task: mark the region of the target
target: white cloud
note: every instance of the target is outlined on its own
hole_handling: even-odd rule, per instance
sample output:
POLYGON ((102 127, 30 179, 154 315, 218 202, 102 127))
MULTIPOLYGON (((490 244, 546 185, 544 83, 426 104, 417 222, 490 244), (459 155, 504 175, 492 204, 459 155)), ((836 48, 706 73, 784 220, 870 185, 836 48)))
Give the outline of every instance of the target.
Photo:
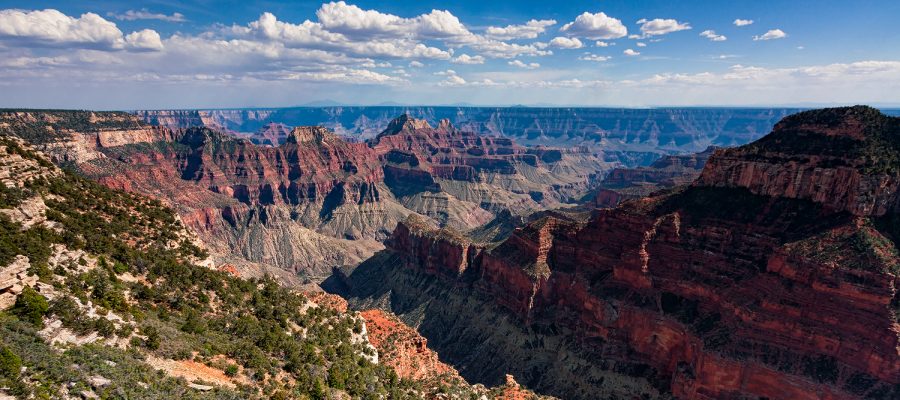
POLYGON ((666 34, 679 31, 692 29, 689 23, 683 22, 679 22, 674 19, 663 19, 657 18, 652 20, 642 19, 636 22, 641 25, 640 29, 644 37, 663 35, 666 34))
POLYGON ((84 48, 107 50, 119 50, 127 48, 142 50, 159 49, 159 35, 155 31, 145 30, 131 34, 126 38, 115 24, 93 13, 86 13, 77 18, 71 17, 52 9, 33 11, 10 10, 0 10, 0 42, 5 42, 15 46, 34 47, 51 47, 84 48))
POLYGON ((615 44, 603 41, 596 41, 595 44, 596 47, 607 47, 615 44))
POLYGON ((145 29, 130 34, 125 37, 125 41, 128 48, 138 51, 159 51, 163 50, 163 46, 160 35, 155 30, 145 29))
POLYGON ((608 56, 604 56, 588 53, 587 53, 577 59, 587 61, 603 62, 607 61, 612 58, 608 56))
POLYGON ((624 54, 627 56, 636 56, 642 54, 639 52, 634 50, 629 48, 629 49, 624 50, 623 53, 624 54))
POLYGON ((627 28, 622 24, 621 20, 608 16, 602 12, 594 14, 585 12, 576 17, 574 21, 564 25, 560 30, 571 36, 582 37, 594 40, 615 39, 627 36, 627 28))
POLYGON ((393 64, 389 62, 376 62, 373 60, 367 60, 361 64, 360 65, 361 67, 366 68, 389 68, 393 66, 393 64))
POLYGON ((354 5, 349 5, 343 1, 324 3, 316 12, 319 23, 330 32, 343 34, 352 37, 365 39, 378 38, 386 38, 441 39, 465 42, 473 40, 474 36, 460 21, 456 16, 445 10, 433 10, 428 14, 423 14, 413 18, 403 18, 395 15, 383 13, 376 10, 364 10, 354 5))
POLYGON ((638 42, 634 44, 638 47, 645 47, 647 46, 646 43, 640 42, 638 42))
POLYGON ((471 65, 478 64, 483 64, 485 61, 485 57, 477 55, 475 56, 471 56, 467 54, 462 54, 457 57, 451 60, 452 63, 459 64, 467 64, 471 65))
MULTIPOLYGON (((252 22, 245 27, 233 27, 231 32, 249 40, 262 38, 271 41, 282 42, 286 47, 309 49, 319 49, 344 53, 352 56, 394 58, 415 58, 450 59, 450 52, 408 39, 374 38, 370 40, 351 40, 342 34, 329 31, 320 24, 306 20, 300 24, 295 24, 279 21, 275 15, 266 12, 257 20, 252 22)), ((354 27, 367 24, 363 22, 352 23, 345 21, 343 26, 349 26, 354 27)))
POLYGON ((298 80, 316 82, 334 82, 356 84, 381 84, 402 82, 404 80, 368 70, 348 69, 349 70, 308 72, 283 73, 276 77, 280 80, 298 80))
POLYGON ((693 74, 657 74, 639 82, 646 85, 688 85, 721 86, 747 85, 758 88, 780 88, 797 85, 807 85, 864 82, 875 83, 882 79, 893 77, 900 77, 900 61, 861 61, 852 63, 839 63, 824 65, 787 68, 771 68, 737 65, 730 67, 727 72, 721 73, 704 72, 693 74))
POLYGON ((575 38, 559 37, 554 37, 549 43, 550 46, 567 49, 577 49, 583 47, 583 43, 579 39, 575 38))
POLYGON ((779 29, 773 29, 768 31, 762 35, 757 35, 753 37, 753 41, 760 41, 780 39, 787 37, 787 34, 783 31, 779 29))
POLYGON ((535 69, 540 67, 540 64, 536 63, 525 63, 519 60, 514 60, 508 62, 509 65, 525 69, 535 69))
POLYGON ((128 10, 123 13, 115 13, 111 12, 107 13, 107 16, 120 20, 132 21, 139 20, 157 20, 169 22, 186 22, 187 20, 183 14, 175 12, 171 15, 167 15, 162 13, 151 13, 148 9, 144 8, 140 10, 128 10))
POLYGON ((0 67, 9 68, 29 68, 50 67, 54 67, 70 65, 72 64, 72 60, 64 56, 59 56, 57 57, 20 57, 4 59, 0 62, 0 67))
POLYGON ((536 89, 577 89, 603 87, 608 87, 611 82, 599 80, 561 79, 547 80, 549 79, 521 79, 526 76, 532 76, 536 73, 533 71, 513 73, 519 78, 514 77, 510 79, 497 80, 489 78, 484 78, 476 80, 466 80, 454 74, 437 84, 440 87, 470 87, 477 88, 490 87, 496 89, 523 89, 531 93, 536 89))
POLYGON ((491 26, 486 29, 485 34, 491 38, 500 40, 523 39, 533 39, 545 32, 547 27, 555 25, 558 22, 554 20, 537 20, 533 19, 522 25, 508 25, 504 28, 491 26))
POLYGON ((414 60, 409 63, 409 67, 412 68, 421 68, 425 66, 422 62, 416 61, 414 60))
POLYGON ((512 58, 523 55, 530 56, 540 56, 551 55, 552 51, 542 50, 538 44, 523 45, 487 39, 481 39, 468 45, 471 48, 488 57, 495 58, 512 58))
POLYGON ((446 83, 450 85, 462 85, 466 84, 466 82, 463 78, 456 75, 454 75, 448 77, 445 82, 446 83))
POLYGON ((706 30, 702 32, 701 31, 700 36, 708 39, 712 41, 723 41, 727 40, 727 37, 723 35, 718 34, 713 30, 706 30))
POLYGON ((745 19, 735 19, 733 22, 734 25, 740 27, 750 25, 754 23, 754 21, 753 20, 745 19))
POLYGON ((444 80, 438 83, 438 86, 459 86, 466 85, 467 81, 463 78, 457 75, 456 71, 451 69, 447 69, 449 70, 435 72, 434 75, 447 77, 444 80))

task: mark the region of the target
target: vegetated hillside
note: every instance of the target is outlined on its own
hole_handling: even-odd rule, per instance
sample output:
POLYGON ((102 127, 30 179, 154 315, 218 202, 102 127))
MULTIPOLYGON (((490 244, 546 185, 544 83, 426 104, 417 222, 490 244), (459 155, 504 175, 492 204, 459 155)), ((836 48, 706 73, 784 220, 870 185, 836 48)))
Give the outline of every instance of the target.
POLYGON ((54 166, 49 160, 16 138, 0 135, 0 361, 0 393, 25 398, 345 398, 469 398, 491 393, 487 388, 470 386, 460 379, 442 379, 435 374, 401 379, 393 368, 378 362, 379 352, 369 343, 364 318, 331 305, 319 295, 311 297, 282 287, 270 278, 244 280, 229 273, 198 265, 207 257, 171 210, 155 200, 110 189, 54 166))
MULTIPOLYGON (((783 121, 767 137, 746 146, 715 151, 693 184, 622 203, 617 208, 597 210, 588 221, 546 216, 514 229, 503 242, 487 244, 413 220, 400 224, 384 250, 354 269, 342 271, 324 284, 330 290, 344 294, 355 307, 383 306, 416 327, 465 378, 479 382, 501 382, 506 371, 537 390, 567 398, 674 398, 896 399, 900 394, 900 176, 895 171, 900 120, 864 106, 802 112, 783 121)), ((509 229, 501 227, 477 233, 492 238, 509 229)))
POLYGON ((77 110, 28 110, 0 109, 0 133, 18 136, 32 143, 41 143, 54 140, 58 136, 70 131, 89 132, 136 129, 145 125, 128 113, 122 112, 97 112, 77 110))
POLYGON ((279 146, 261 146, 208 127, 170 128, 146 125, 134 117, 116 127, 111 122, 121 114, 81 112, 87 120, 106 121, 84 132, 61 125, 69 112, 0 111, 0 122, 10 134, 42 128, 47 134, 39 140, 23 134, 58 163, 69 166, 106 186, 156 197, 175 208, 187 226, 199 235, 217 264, 232 264, 242 273, 254 276, 270 273, 283 282, 301 283, 305 280, 322 280, 333 268, 357 264, 384 247, 381 243, 408 214, 419 214, 442 225, 467 230, 489 221, 494 215, 508 208, 522 214, 571 202, 586 194, 598 177, 613 166, 586 149, 525 148, 506 138, 482 136, 455 128, 447 122, 434 127, 405 115, 395 120, 394 129, 367 143, 351 143, 322 127, 295 127, 279 146))

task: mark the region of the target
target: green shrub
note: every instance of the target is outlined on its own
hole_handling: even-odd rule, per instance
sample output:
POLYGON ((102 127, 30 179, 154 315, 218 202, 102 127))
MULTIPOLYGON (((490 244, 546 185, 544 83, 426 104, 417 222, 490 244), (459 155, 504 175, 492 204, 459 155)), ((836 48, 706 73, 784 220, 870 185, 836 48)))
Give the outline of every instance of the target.
POLYGON ((9 348, 5 346, 0 346, 0 377, 4 377, 10 379, 17 379, 20 373, 22 365, 21 359, 9 348))
POLYGON ((47 313, 49 309, 49 305, 46 298, 38 293, 32 287, 26 287, 18 297, 12 310, 13 313, 23 319, 39 327, 43 327, 43 318, 47 313))
POLYGON ((147 337, 144 341, 144 346, 151 350, 155 350, 159 349, 160 345, 160 336, 158 330, 153 326, 149 326, 149 325, 141 328, 142 333, 147 337))

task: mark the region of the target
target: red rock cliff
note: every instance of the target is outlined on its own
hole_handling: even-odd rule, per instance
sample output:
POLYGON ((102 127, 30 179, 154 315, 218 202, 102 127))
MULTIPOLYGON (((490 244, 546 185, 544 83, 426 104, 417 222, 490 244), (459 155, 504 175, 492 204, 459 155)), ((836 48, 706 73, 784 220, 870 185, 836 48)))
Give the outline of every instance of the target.
MULTIPOLYGON (((900 325, 898 321, 900 273, 900 219, 896 202, 898 121, 870 109, 857 107, 802 113, 779 124, 773 133, 753 145, 714 153, 695 185, 653 197, 628 201, 616 209, 600 210, 586 226, 546 221, 517 230, 508 240, 467 264, 467 270, 481 278, 473 284, 527 324, 567 326, 576 341, 604 355, 599 362, 627 361, 648 364, 675 397, 691 399, 745 398, 800 399, 895 398, 900 397, 900 325)), ((398 239, 390 248, 402 253, 410 266, 434 271, 433 258, 398 239)), ((442 248, 432 241, 428 248, 442 248)))

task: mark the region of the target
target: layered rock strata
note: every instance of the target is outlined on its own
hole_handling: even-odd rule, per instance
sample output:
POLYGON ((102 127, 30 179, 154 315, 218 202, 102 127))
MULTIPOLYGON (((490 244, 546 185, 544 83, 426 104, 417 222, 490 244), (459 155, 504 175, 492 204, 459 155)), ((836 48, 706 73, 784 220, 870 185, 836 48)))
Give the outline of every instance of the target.
MULTIPOLYGON (((900 121, 863 106, 802 113, 782 121, 770 135, 751 145, 714 153, 694 185, 647 198, 627 201, 616 209, 598 210, 587 224, 547 218, 517 229, 509 238, 459 266, 461 250, 445 258, 425 257, 403 238, 409 228, 397 227, 398 240, 387 241, 390 250, 334 279, 336 290, 347 293, 353 304, 379 304, 422 326, 422 333, 470 380, 497 381, 494 366, 502 365, 538 390, 568 398, 625 397, 846 399, 900 397, 899 259, 897 242, 900 232, 894 189, 900 140, 900 121), (498 306, 514 318, 514 325, 490 310, 498 306), (368 282, 376 274, 386 275, 378 289, 368 282), (440 301, 459 308, 453 316, 441 316, 448 309, 440 301), (565 362, 547 357, 549 351, 568 358, 565 362), (435 271, 465 271, 455 278, 435 271), (465 322, 487 317, 493 324, 465 322), (489 343, 490 350, 472 341, 478 338, 489 343)), ((430 235, 419 234, 414 243, 427 243, 430 248, 445 248, 445 237, 433 229, 430 235)))
MULTIPOLYGON (((490 221, 497 212, 510 208, 523 213, 557 205, 583 195, 610 164, 595 160, 590 152, 547 148, 527 149, 503 138, 489 138, 458 130, 446 121, 433 129, 427 122, 402 115, 379 138, 367 143, 351 143, 322 127, 295 127, 282 139, 285 126, 269 125, 272 134, 266 146, 210 128, 170 122, 167 118, 182 118, 191 112, 158 113, 156 122, 174 127, 149 126, 130 114, 65 111, 0 111, 0 129, 22 137, 54 156, 54 161, 75 167, 109 187, 151 195, 171 203, 222 264, 232 265, 244 275, 275 274, 287 282, 297 283, 297 272, 314 281, 328 274, 332 268, 356 264, 378 251, 399 221, 414 213, 443 226, 465 231, 490 221)), ((211 125, 200 112, 200 125, 211 125)))

